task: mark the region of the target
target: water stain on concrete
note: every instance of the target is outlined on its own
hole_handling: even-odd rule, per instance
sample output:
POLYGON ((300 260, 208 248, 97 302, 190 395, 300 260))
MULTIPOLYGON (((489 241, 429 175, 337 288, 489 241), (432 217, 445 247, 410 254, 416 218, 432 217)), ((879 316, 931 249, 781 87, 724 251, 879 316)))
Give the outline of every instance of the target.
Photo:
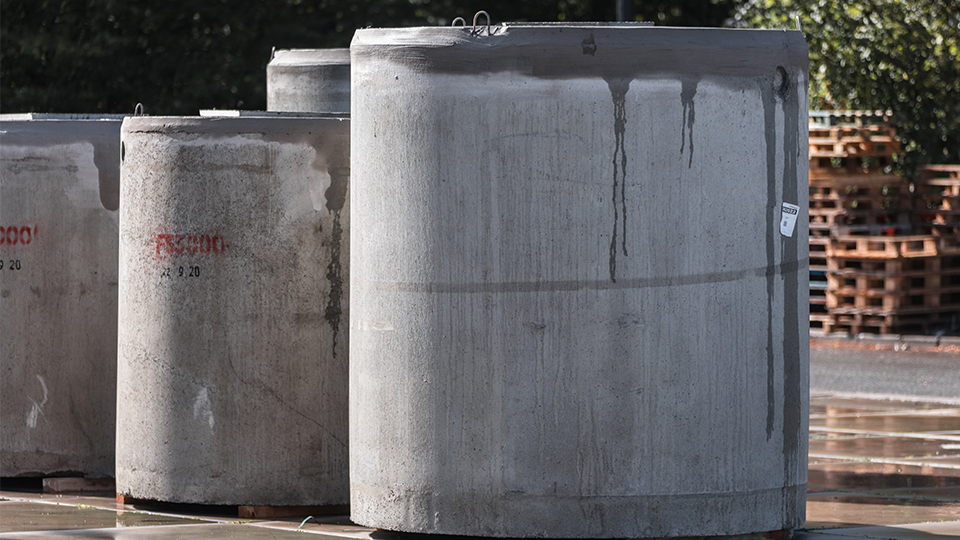
POLYGON ((624 256, 628 255, 626 246, 627 218, 627 211, 625 193, 627 154, 624 141, 626 124, 626 95, 629 89, 630 79, 607 79, 614 106, 614 137, 615 143, 613 155, 613 173, 612 200, 614 212, 614 220, 611 238, 609 262, 610 280, 616 283, 616 269, 618 250, 617 242, 618 238, 618 228, 622 227, 621 247, 624 256))

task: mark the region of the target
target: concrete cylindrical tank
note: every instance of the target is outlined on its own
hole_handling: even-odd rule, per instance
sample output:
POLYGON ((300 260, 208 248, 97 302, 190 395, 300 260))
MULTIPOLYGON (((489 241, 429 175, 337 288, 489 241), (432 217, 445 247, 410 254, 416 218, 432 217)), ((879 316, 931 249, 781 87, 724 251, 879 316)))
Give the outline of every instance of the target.
POLYGON ((399 531, 508 537, 640 537, 726 535, 793 528, 805 520, 808 382, 806 162, 807 50, 800 32, 589 25, 534 24, 471 28, 361 29, 351 44, 352 75, 351 328, 350 372, 351 518, 360 524, 399 531))
POLYGON ((194 503, 240 505, 341 505, 347 502, 347 328, 349 128, 347 117, 274 115, 221 118, 134 117, 123 122, 122 134, 119 338, 117 416, 117 493, 131 498, 194 503))
POLYGON ((335 49, 303 49, 277 50, 267 66, 267 111, 304 112, 350 112, 350 58, 349 49, 341 48, 335 49))
POLYGON ((114 472, 115 384, 116 379, 119 167, 119 135, 122 116, 29 114, 0 115, 0 402, 2 441, 0 445, 0 476, 59 476, 112 477, 114 472))

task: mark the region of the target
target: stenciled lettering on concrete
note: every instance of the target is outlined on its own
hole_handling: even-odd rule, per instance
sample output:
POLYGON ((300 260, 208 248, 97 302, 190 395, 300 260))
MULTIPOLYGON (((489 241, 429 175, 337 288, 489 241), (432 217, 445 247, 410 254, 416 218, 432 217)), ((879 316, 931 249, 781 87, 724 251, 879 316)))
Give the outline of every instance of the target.
POLYGON ((162 269, 160 278, 187 277, 189 278, 194 277, 200 277, 201 273, 201 268, 198 266, 180 266, 176 267, 166 267, 162 269))
POLYGON ((154 235, 155 245, 155 255, 160 256, 169 256, 181 254, 219 254, 224 252, 225 248, 224 236, 217 234, 194 234, 158 233, 154 235))
POLYGON ((12 225, 10 226, 0 226, 0 245, 29 245, 36 236, 36 226, 22 226, 12 225))

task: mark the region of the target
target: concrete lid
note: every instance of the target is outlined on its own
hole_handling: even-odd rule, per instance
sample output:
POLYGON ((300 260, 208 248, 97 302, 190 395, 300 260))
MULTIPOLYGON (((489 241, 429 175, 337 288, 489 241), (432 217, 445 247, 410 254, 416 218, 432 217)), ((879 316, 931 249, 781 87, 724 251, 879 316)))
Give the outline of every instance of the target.
POLYGON ((335 118, 340 119, 349 118, 349 113, 341 112, 300 112, 278 111, 254 111, 242 110, 210 109, 208 110, 202 109, 198 112, 200 117, 222 118, 231 117, 272 118, 335 118))
POLYGON ((350 65, 350 52, 348 48, 330 48, 328 49, 294 49, 276 50, 267 66, 303 66, 326 65, 350 65))
POLYGON ((349 114, 279 113, 260 113, 251 115, 217 116, 191 116, 187 117, 167 116, 147 116, 127 117, 121 127, 121 133, 170 133, 224 136, 246 133, 258 133, 264 135, 284 136, 296 133, 320 132, 344 129, 340 126, 349 126, 349 114))
POLYGON ((97 114, 75 113, 7 113, 5 114, 0 114, 0 122, 19 121, 52 120, 101 121, 119 121, 130 115, 124 114, 97 114))

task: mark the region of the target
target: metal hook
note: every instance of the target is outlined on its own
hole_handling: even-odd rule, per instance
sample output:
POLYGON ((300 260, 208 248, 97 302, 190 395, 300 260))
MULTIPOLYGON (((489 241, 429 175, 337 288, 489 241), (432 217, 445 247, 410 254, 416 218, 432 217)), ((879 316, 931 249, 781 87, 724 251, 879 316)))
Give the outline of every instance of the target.
POLYGON ((486 16, 487 20, 487 36, 490 36, 490 20, 491 22, 490 15, 485 11, 480 10, 474 15, 472 33, 476 34, 476 28, 478 19, 481 14, 486 16))
POLYGON ((457 21, 460 21, 462 26, 465 27, 466 23, 464 18, 462 17, 456 17, 452 22, 451 26, 456 26, 457 21))
POLYGON ((142 103, 137 103, 135 107, 134 114, 134 116, 143 116, 144 114, 144 107, 142 103))
POLYGON ((797 31, 801 31, 801 26, 800 17, 798 16, 796 16, 796 29, 797 31))

